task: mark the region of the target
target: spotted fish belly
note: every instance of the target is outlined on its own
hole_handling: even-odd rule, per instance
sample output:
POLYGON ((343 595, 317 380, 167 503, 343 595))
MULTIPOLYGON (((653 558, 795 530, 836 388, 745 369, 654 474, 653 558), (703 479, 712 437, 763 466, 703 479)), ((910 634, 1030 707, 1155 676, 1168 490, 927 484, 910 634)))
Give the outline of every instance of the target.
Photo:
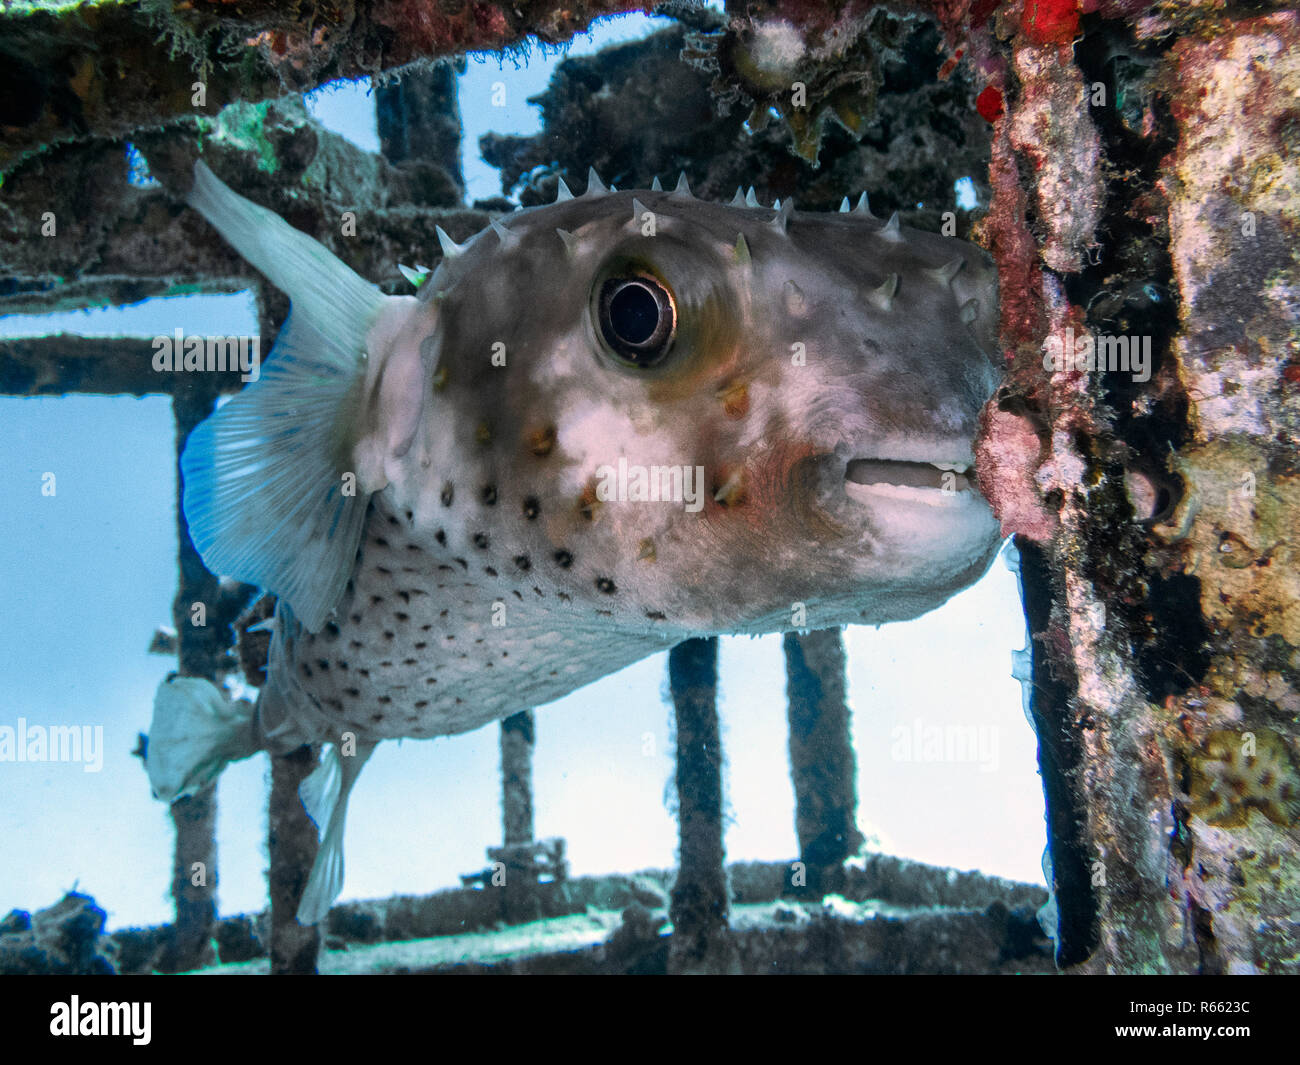
POLYGON ((567 602, 545 574, 522 580, 498 569, 502 562, 440 531, 433 541, 423 543, 407 518, 380 495, 371 503, 356 569, 333 618, 316 634, 291 619, 281 618, 275 639, 272 698, 282 700, 292 721, 292 742, 332 742, 346 730, 364 742, 403 737, 428 738, 469 731, 520 710, 542 705, 673 643, 674 636, 620 636, 602 627, 581 608, 567 602))

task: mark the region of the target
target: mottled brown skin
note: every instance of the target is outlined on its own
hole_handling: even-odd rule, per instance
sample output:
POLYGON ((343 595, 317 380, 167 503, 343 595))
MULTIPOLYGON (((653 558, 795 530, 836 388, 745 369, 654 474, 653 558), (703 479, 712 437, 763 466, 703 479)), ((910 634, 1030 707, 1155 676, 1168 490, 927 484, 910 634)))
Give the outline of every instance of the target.
POLYGON ((869 215, 788 214, 784 233, 773 209, 729 208, 670 193, 636 192, 639 218, 653 212, 656 233, 644 236, 630 192, 584 197, 508 217, 506 240, 487 230, 427 281, 387 364, 374 366, 357 436, 383 440, 397 382, 419 381, 423 407, 409 448, 387 447, 351 580, 329 623, 313 634, 282 617, 263 728, 273 729, 287 709, 295 737, 328 738, 345 729, 367 739, 458 733, 553 699, 693 634, 784 631, 915 617, 982 575, 998 545, 998 528, 982 499, 968 491, 942 505, 848 493, 844 470, 851 459, 968 463, 977 414, 998 380, 987 342, 996 312, 994 277, 979 249, 949 238, 889 228, 869 215), (603 342, 591 307, 602 280, 630 272, 656 277, 673 293, 678 329, 669 356, 651 370, 622 366, 603 342), (637 465, 704 467, 704 506, 596 499, 597 469, 622 457, 637 465), (900 279, 887 300, 871 296, 893 273, 900 279), (956 257, 961 264, 950 277, 935 272, 956 257), (504 344, 505 366, 491 357, 504 344))

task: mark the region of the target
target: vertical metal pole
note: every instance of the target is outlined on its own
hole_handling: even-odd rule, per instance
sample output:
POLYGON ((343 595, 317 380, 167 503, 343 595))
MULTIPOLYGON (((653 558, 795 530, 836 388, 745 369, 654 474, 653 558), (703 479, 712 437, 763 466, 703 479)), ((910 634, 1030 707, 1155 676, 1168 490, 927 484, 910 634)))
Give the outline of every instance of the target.
MULTIPOLYGON (((177 469, 177 523, 179 583, 173 606, 173 622, 178 635, 178 670, 184 676, 201 677, 219 684, 219 664, 228 645, 229 629, 209 614, 218 613, 218 579, 206 569, 192 542, 180 503, 183 487, 178 461, 191 431, 213 410, 215 393, 203 387, 200 379, 187 388, 178 388, 173 399, 177 469)), ((184 971, 213 961, 210 943, 216 915, 217 859, 215 835, 216 805, 215 785, 209 785, 190 797, 178 800, 169 808, 176 834, 171 886, 175 909, 172 939, 159 964, 167 971, 184 971)))
POLYGON ((669 653, 669 681, 674 704, 677 753, 676 783, 678 803, 680 853, 678 874, 669 906, 673 932, 669 955, 669 971, 680 973, 714 973, 734 970, 734 947, 728 934, 729 894, 724 861, 720 730, 716 706, 717 638, 695 638, 677 645, 669 653))
POLYGON ((532 711, 521 711, 502 721, 500 727, 503 826, 506 875, 504 890, 504 914, 508 923, 517 923, 541 916, 536 896, 537 872, 529 844, 533 843, 532 758, 534 743, 534 717, 532 711))
POLYGON ((271 919, 269 950, 272 974, 315 974, 321 941, 320 926, 304 926, 298 923, 296 913, 319 848, 317 829, 303 808, 298 793, 299 784, 317 767, 318 750, 305 745, 283 756, 272 756, 272 786, 268 817, 269 884, 271 919))
POLYGON ((449 60, 410 67, 404 72, 400 81, 378 88, 376 92, 376 118, 382 153, 389 162, 404 166, 433 164, 442 169, 459 194, 463 196, 464 182, 460 158, 462 130, 458 102, 456 77, 458 65, 449 60))
POLYGON ((796 829, 808 893, 818 895, 839 889, 844 860, 856 853, 864 841, 856 825, 856 767, 846 695, 846 660, 841 629, 831 629, 802 634, 787 634, 784 638, 787 680, 790 763, 796 802, 796 829))
POLYGON ((502 779, 503 830, 505 845, 527 844, 533 842, 532 760, 535 741, 534 716, 531 710, 517 712, 500 723, 500 744, 502 779))

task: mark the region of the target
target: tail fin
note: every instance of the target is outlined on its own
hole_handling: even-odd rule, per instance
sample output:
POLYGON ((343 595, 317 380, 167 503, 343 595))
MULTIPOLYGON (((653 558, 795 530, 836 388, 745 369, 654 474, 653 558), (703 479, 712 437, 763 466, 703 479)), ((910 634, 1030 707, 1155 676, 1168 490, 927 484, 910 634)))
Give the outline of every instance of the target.
POLYGON ((154 797, 169 803, 193 793, 216 778, 229 762, 250 756, 260 749, 254 726, 254 706, 245 700, 230 701, 222 691, 206 679, 175 676, 160 683, 155 698, 153 716, 145 752, 145 764, 154 797))
POLYGON ((272 212, 233 193, 200 160, 188 201, 252 264, 292 298, 292 313, 259 377, 192 432, 181 462, 184 481, 184 511, 196 546, 210 570, 256 584, 286 599, 308 630, 319 631, 340 596, 353 567, 369 499, 352 472, 342 467, 350 455, 345 426, 366 373, 366 336, 388 299, 311 237, 294 229, 272 212))

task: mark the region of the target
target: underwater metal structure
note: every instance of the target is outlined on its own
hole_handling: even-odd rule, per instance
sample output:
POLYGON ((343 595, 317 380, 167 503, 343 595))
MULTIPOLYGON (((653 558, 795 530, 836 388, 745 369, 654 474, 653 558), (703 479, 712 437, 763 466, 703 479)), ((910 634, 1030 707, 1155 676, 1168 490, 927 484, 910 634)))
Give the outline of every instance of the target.
MULTIPOLYGON (((980 484, 1018 548, 1033 648, 1026 671, 1047 799, 1057 964, 1081 972, 1296 972, 1300 941, 1300 323, 1297 311, 1300 156, 1294 143, 1294 95, 1300 83, 1300 16, 1286 3, 1255 3, 1239 12, 1212 0, 925 0, 792 6, 772 0, 737 10, 727 27, 703 25, 707 57, 737 120, 780 104, 799 80, 817 105, 812 116, 786 106, 781 120, 799 150, 866 125, 851 104, 890 74, 871 31, 879 12, 935 19, 950 53, 940 81, 969 70, 974 110, 989 135, 990 161, 975 183, 991 206, 974 231, 998 262, 1002 293, 1000 337, 1009 372, 977 447, 980 484), (744 83, 746 49, 760 30, 789 26, 805 48, 770 84, 744 83), (1114 353, 1121 338, 1150 341, 1149 375, 1095 366, 1103 339, 1114 353)), ((84 14, 4 15, 6 48, 39 93, 0 86, 6 212, 0 233, 7 285, 0 310, 38 311, 161 295, 196 277, 212 292, 246 287, 244 267, 161 192, 129 186, 120 144, 93 139, 132 136, 160 180, 181 182, 188 155, 162 121, 193 130, 194 110, 214 118, 251 161, 268 148, 281 165, 274 182, 248 164, 249 181, 281 185, 301 176, 305 140, 329 177, 292 216, 305 225, 348 205, 374 204, 377 223, 352 262, 361 273, 398 282, 392 264, 428 257, 435 219, 458 240, 487 224, 486 212, 456 208, 445 185, 312 129, 294 101, 269 98, 331 78, 394 69, 414 59, 507 44, 529 33, 559 41, 593 16, 632 5, 532 5, 528 18, 486 1, 429 16, 421 3, 349 4, 337 23, 300 24, 264 7, 245 17, 201 0, 162 17, 135 4, 97 5, 84 14), (54 249, 26 239, 51 204, 66 234, 54 249), (136 237, 143 212, 160 221, 145 249, 136 237), (207 72, 203 104, 191 103, 196 68, 207 72)), ((12 395, 137 391, 129 366, 148 366, 147 344, 54 338, 0 343, 0 390, 12 395)), ((827 183, 795 158, 762 174, 760 192, 817 204, 827 183)), ((732 966, 726 947, 708 947, 718 914, 705 906, 681 965, 732 966)), ((691 184, 707 196, 733 185, 734 156, 715 159, 691 184)), ((179 432, 212 398, 176 393, 179 432)), ((182 667, 207 676, 201 649, 181 645, 182 667)), ((677 653, 680 669, 708 670, 701 647, 677 653)), ((206 577, 184 568, 179 602, 206 577)), ((278 312, 270 295, 261 302, 268 336, 278 312)), ((278 794, 288 795, 300 770, 284 768, 278 794)), ((309 944, 276 967, 305 967, 309 944)), ((209 911, 201 895, 187 902, 201 924, 209 911)))

